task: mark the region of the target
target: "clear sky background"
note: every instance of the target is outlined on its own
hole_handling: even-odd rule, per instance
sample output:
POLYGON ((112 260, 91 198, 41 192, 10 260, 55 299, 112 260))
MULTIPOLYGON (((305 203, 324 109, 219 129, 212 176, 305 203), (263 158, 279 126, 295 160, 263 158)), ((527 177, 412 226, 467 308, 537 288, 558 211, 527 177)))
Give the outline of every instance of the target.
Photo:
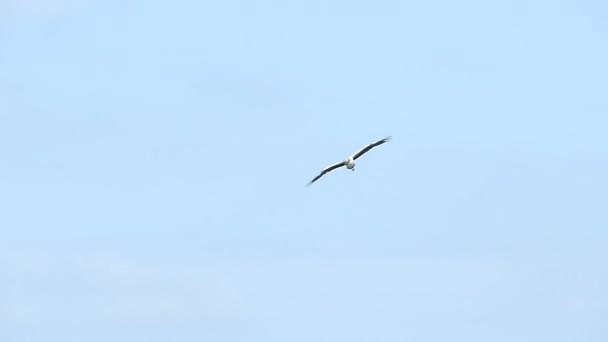
POLYGON ((608 341, 608 4, 604 1, 286 1, 0 0, 0 340, 4 342, 126 341, 519 341, 608 341), (322 168, 389 134, 393 140, 360 158, 355 172, 337 169, 309 187, 305 186, 322 168))

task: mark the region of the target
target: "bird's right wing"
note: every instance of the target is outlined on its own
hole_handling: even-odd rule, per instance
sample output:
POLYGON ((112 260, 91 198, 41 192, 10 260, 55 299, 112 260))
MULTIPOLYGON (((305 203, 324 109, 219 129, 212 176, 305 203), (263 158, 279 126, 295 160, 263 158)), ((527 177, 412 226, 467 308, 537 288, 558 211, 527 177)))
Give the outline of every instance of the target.
POLYGON ((310 181, 307 185, 308 186, 315 182, 316 181, 324 175, 329 172, 334 170, 335 169, 343 166, 347 163, 344 161, 342 161, 335 164, 329 166, 322 171, 321 172, 320 174, 310 181))
POLYGON ((372 143, 364 147, 355 153, 352 157, 355 160, 373 148, 380 145, 385 143, 391 140, 390 136, 373 143, 372 143))

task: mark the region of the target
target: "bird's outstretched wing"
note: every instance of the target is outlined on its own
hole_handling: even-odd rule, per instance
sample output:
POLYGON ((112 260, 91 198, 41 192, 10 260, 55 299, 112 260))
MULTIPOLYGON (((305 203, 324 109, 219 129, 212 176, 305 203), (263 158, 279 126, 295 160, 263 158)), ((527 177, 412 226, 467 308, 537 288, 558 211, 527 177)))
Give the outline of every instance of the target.
POLYGON ((372 143, 366 146, 355 153, 352 157, 355 160, 370 150, 374 147, 378 146, 390 140, 391 140, 391 136, 387 137, 374 143, 372 143))
POLYGON ((331 165, 324 169, 320 174, 310 181, 307 185, 308 186, 315 182, 316 181, 324 175, 329 172, 337 168, 344 166, 346 163, 345 161, 341 161, 341 162, 331 165))

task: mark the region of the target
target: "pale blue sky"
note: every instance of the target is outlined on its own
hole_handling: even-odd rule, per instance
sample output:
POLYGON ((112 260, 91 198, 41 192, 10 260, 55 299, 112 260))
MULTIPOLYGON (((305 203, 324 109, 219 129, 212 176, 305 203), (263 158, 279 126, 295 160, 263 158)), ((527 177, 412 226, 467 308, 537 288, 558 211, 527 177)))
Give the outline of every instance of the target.
POLYGON ((26 0, 0 2, 0 336, 1 342, 129 341, 480 341, 608 341, 608 6, 605 1, 238 1, 111 1, 26 0), (389 134, 393 140, 360 158, 356 172, 336 170, 308 188, 304 185, 324 167, 389 134))

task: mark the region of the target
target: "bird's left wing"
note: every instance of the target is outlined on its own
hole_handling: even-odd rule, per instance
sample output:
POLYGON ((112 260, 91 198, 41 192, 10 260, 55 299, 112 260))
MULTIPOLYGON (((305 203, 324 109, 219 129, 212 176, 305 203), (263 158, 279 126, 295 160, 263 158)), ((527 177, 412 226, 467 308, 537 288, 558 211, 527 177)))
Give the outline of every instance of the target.
POLYGON ((345 161, 342 161, 335 164, 329 166, 323 170, 323 171, 307 184, 307 186, 309 186, 320 178, 327 173, 335 169, 345 165, 345 161))
POLYGON ((387 137, 374 143, 372 143, 366 146, 355 153, 352 157, 355 160, 370 150, 374 147, 378 146, 391 140, 391 136, 387 137))

